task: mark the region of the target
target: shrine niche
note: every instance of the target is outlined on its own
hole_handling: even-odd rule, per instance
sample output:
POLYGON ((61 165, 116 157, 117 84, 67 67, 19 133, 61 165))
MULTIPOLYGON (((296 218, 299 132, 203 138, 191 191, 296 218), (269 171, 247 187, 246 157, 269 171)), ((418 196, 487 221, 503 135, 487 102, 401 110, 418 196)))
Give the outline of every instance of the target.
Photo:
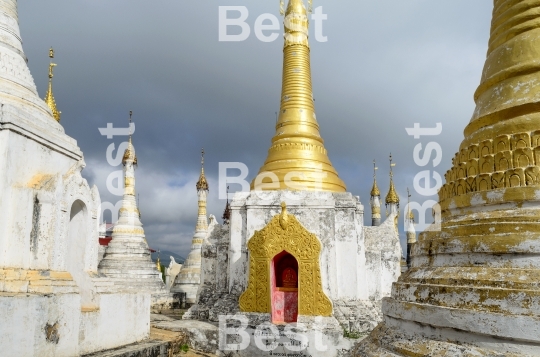
MULTIPOLYGON (((282 210, 281 214, 274 216, 262 230, 256 231, 247 244, 249 253, 249 273, 248 288, 239 298, 240 311, 247 312, 272 313, 272 293, 280 288, 284 292, 293 292, 296 288, 298 315, 332 316, 332 304, 322 289, 322 285, 319 258, 321 250, 321 245, 317 237, 305 229, 295 217, 287 213, 285 203, 282 203, 282 210), (280 272, 278 276, 275 271, 280 272)), ((282 321, 285 322, 285 314, 282 321)))
POLYGON ((294 256, 284 251, 274 257, 272 260, 270 276, 271 288, 271 295, 272 323, 284 323, 297 322, 298 308, 298 263, 294 256))

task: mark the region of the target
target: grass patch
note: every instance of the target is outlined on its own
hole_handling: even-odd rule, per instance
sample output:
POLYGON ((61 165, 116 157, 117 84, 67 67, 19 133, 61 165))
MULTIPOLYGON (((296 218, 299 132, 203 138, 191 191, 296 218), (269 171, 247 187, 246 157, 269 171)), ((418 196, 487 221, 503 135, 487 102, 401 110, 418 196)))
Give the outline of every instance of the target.
POLYGON ((343 331, 343 335, 345 338, 354 339, 358 339, 364 336, 365 335, 358 332, 355 332, 349 331, 344 328, 343 331))

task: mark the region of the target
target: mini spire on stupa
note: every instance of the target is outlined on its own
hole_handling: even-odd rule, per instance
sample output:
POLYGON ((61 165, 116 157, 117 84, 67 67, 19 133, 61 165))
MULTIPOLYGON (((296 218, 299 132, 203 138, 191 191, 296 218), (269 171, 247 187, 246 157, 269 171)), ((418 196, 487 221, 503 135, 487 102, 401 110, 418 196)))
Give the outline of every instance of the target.
POLYGON ((390 169, 389 173, 390 179, 390 185, 388 193, 387 193, 385 201, 387 209, 387 216, 388 216, 394 213, 399 216, 399 197, 396 191, 393 180, 393 169, 394 165, 391 153, 389 158, 390 164, 390 169))
MULTIPOLYGON (((123 159, 122 162, 125 167, 127 160, 131 160, 134 167, 138 166, 137 156, 136 156, 134 147, 132 143, 132 134, 131 130, 132 122, 132 111, 130 111, 129 114, 129 124, 130 130, 128 142, 128 145, 124 153, 123 159)), ((134 191, 134 186, 133 189, 134 191)))
POLYGON ((223 224, 225 225, 229 224, 230 218, 230 206, 228 198, 229 186, 227 186, 227 197, 226 206, 224 210, 222 218, 223 220, 223 224))
POLYGON ((276 133, 272 140, 266 161, 259 171, 258 178, 254 179, 251 185, 251 189, 276 190, 286 189, 341 192, 346 191, 346 187, 329 160, 322 137, 319 132, 319 125, 316 118, 312 88, 310 62, 310 50, 308 40, 308 31, 309 23, 306 9, 303 0, 290 0, 284 15, 285 35, 281 103, 276 128, 276 133), (270 186, 267 181, 272 179, 279 181, 270 186))
POLYGON ((207 191, 209 190, 209 186, 204 172, 204 147, 201 151, 201 171, 199 179, 196 185, 197 190, 203 190, 207 191))
POLYGON ((376 177, 376 171, 379 169, 376 166, 376 162, 374 159, 373 162, 374 169, 373 176, 373 184, 370 195, 370 203, 372 215, 372 226, 379 226, 381 222, 380 205, 380 191, 377 184, 376 177))
POLYGON ((209 185, 204 172, 204 153, 205 155, 204 148, 201 151, 201 170, 198 182, 197 182, 196 186, 199 198, 198 203, 198 219, 197 224, 196 231, 206 231, 208 227, 207 214, 206 206, 207 202, 206 198, 209 190, 209 185))
POLYGON ((53 68, 58 65, 52 62, 54 58, 54 49, 51 47, 49 51, 50 62, 49 69, 49 74, 48 89, 45 95, 44 100, 51 111, 55 119, 60 123, 61 112, 57 109, 55 101, 53 94, 52 86, 53 68))
POLYGON ((413 245, 417 242, 415 229, 414 224, 415 218, 413 213, 410 207, 410 199, 411 195, 408 187, 407 190, 407 211, 404 218, 405 222, 405 227, 407 242, 407 252, 406 257, 407 267, 410 267, 411 261, 411 257, 412 249, 413 245))
POLYGON ((207 195, 209 191, 209 185, 204 173, 204 148, 201 151, 201 170, 199 178, 196 184, 198 200, 198 217, 194 235, 192 241, 191 250, 186 259, 182 268, 176 278, 171 290, 174 293, 186 293, 186 301, 189 305, 195 303, 196 295, 201 279, 201 248, 208 230, 208 223, 206 206, 207 204, 207 195))

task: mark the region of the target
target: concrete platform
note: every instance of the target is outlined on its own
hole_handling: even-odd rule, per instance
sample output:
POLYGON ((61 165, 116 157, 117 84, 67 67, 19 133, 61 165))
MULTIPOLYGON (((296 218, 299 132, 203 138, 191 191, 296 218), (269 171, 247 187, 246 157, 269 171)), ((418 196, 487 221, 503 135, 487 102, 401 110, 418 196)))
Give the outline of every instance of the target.
MULTIPOLYGON (((200 330, 204 331, 204 326, 188 323, 182 320, 178 320, 162 315, 156 314, 152 314, 152 325, 149 339, 141 342, 113 349, 85 355, 81 357, 217 357, 214 354, 194 349, 194 346, 198 346, 197 341, 204 344, 205 339, 201 340, 200 334, 195 336, 189 331, 200 330), (189 346, 188 352, 182 350, 182 346, 189 346), (164 328, 157 328, 153 325, 160 326, 164 328)), ((214 344, 210 343, 211 344, 202 346, 205 351, 214 344)), ((215 327, 216 332, 217 337, 217 327, 215 327)))
POLYGON ((169 351, 171 347, 169 341, 157 340, 149 340, 110 350, 103 351, 85 355, 82 357, 169 357, 169 351))
POLYGON ((155 314, 151 314, 151 325, 155 334, 158 330, 162 334, 169 333, 171 337, 174 333, 179 343, 188 345, 190 349, 207 353, 215 354, 218 353, 219 347, 219 335, 218 327, 215 325, 210 323, 194 320, 177 320, 167 316, 155 314))

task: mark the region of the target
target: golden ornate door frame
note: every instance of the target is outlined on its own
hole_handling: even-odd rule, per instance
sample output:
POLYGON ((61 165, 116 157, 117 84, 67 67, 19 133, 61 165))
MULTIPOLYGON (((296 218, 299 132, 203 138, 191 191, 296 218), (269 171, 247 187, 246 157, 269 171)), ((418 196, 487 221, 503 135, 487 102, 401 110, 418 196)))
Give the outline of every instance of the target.
POLYGON ((298 288, 299 292, 298 311, 299 315, 324 316, 332 316, 332 303, 323 291, 322 286, 319 258, 321 250, 321 244, 316 236, 304 228, 295 216, 287 213, 285 204, 283 201, 281 214, 274 216, 268 224, 260 231, 256 231, 247 244, 250 258, 248 287, 239 300, 240 310, 246 312, 271 313, 270 286, 270 271, 272 259, 282 251, 286 251, 295 257, 298 262, 298 288))

